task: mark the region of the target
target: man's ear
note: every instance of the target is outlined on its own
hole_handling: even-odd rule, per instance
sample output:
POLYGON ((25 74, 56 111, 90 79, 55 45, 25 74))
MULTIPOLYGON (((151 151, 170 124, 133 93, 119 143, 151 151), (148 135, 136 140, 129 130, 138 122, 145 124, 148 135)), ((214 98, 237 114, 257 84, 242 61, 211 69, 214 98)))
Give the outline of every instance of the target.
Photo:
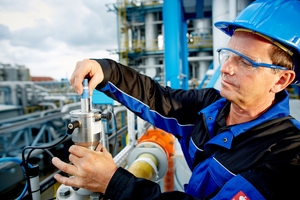
POLYGON ((283 90, 289 85, 292 83, 295 78, 295 72, 292 70, 282 70, 277 73, 277 74, 279 78, 277 82, 276 82, 272 88, 272 91, 275 93, 279 92, 283 90))

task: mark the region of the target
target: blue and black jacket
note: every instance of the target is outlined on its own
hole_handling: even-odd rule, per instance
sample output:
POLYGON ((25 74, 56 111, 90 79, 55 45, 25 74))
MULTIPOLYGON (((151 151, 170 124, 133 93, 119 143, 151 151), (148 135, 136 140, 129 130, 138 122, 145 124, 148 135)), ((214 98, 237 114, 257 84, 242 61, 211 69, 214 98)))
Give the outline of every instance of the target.
POLYGON ((300 123, 293 118, 289 118, 289 96, 285 90, 276 95, 276 103, 268 110, 255 120, 237 125, 226 126, 225 117, 229 111, 230 102, 220 96, 219 91, 213 88, 207 89, 177 90, 167 87, 163 87, 148 77, 140 74, 131 68, 127 67, 108 59, 100 59, 96 60, 102 67, 104 74, 104 81, 98 85, 96 89, 103 92, 127 107, 137 115, 159 128, 173 134, 180 142, 183 153, 192 173, 189 183, 185 185, 185 192, 171 192, 161 193, 159 185, 153 182, 135 177, 124 169, 119 168, 111 180, 105 194, 105 198, 110 199, 216 199, 291 199, 299 197, 300 181, 300 123))

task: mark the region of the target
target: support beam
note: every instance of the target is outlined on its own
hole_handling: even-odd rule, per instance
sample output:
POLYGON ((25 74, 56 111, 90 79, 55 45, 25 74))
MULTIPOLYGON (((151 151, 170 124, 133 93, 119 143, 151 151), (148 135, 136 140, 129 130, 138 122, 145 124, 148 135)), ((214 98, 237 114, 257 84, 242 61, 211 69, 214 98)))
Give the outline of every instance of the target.
POLYGON ((165 50, 164 54, 165 85, 169 86, 173 88, 180 88, 180 82, 179 78, 180 73, 179 68, 180 70, 180 59, 179 55, 180 49, 180 42, 179 37, 180 29, 179 29, 181 21, 181 0, 164 0, 163 5, 163 10, 164 32, 164 36, 165 50))

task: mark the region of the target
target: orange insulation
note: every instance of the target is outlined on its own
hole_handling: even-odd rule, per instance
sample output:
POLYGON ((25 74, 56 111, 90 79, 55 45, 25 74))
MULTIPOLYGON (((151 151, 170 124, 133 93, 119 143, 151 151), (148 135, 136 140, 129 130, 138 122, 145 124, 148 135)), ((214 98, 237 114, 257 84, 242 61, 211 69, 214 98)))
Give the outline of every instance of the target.
POLYGON ((168 169, 166 175, 164 177, 163 184, 164 188, 164 192, 174 191, 174 170, 175 172, 174 165, 174 158, 172 157, 171 156, 168 160, 168 169))

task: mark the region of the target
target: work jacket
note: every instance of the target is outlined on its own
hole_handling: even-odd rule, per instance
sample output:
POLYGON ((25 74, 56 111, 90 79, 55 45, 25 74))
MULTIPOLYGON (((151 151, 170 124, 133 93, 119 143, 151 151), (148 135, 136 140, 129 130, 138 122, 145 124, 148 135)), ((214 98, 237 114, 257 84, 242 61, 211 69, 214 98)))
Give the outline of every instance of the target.
POLYGON ((276 94, 275 103, 266 111, 256 119, 245 123, 227 126, 224 118, 229 112, 230 102, 220 96, 219 92, 214 88, 185 90, 176 90, 169 87, 163 87, 148 77, 138 73, 131 68, 107 59, 97 60, 102 67, 104 74, 104 80, 96 88, 124 105, 138 116, 159 128, 173 134, 179 141, 186 161, 192 172, 189 182, 184 186, 185 192, 173 192, 161 193, 159 185, 154 182, 135 177, 124 169, 119 168, 112 178, 105 193, 105 198, 110 199, 216 199, 230 199, 234 200, 241 199, 290 199, 299 198, 300 180, 300 123, 293 118, 289 118, 289 96, 285 90, 276 94))

